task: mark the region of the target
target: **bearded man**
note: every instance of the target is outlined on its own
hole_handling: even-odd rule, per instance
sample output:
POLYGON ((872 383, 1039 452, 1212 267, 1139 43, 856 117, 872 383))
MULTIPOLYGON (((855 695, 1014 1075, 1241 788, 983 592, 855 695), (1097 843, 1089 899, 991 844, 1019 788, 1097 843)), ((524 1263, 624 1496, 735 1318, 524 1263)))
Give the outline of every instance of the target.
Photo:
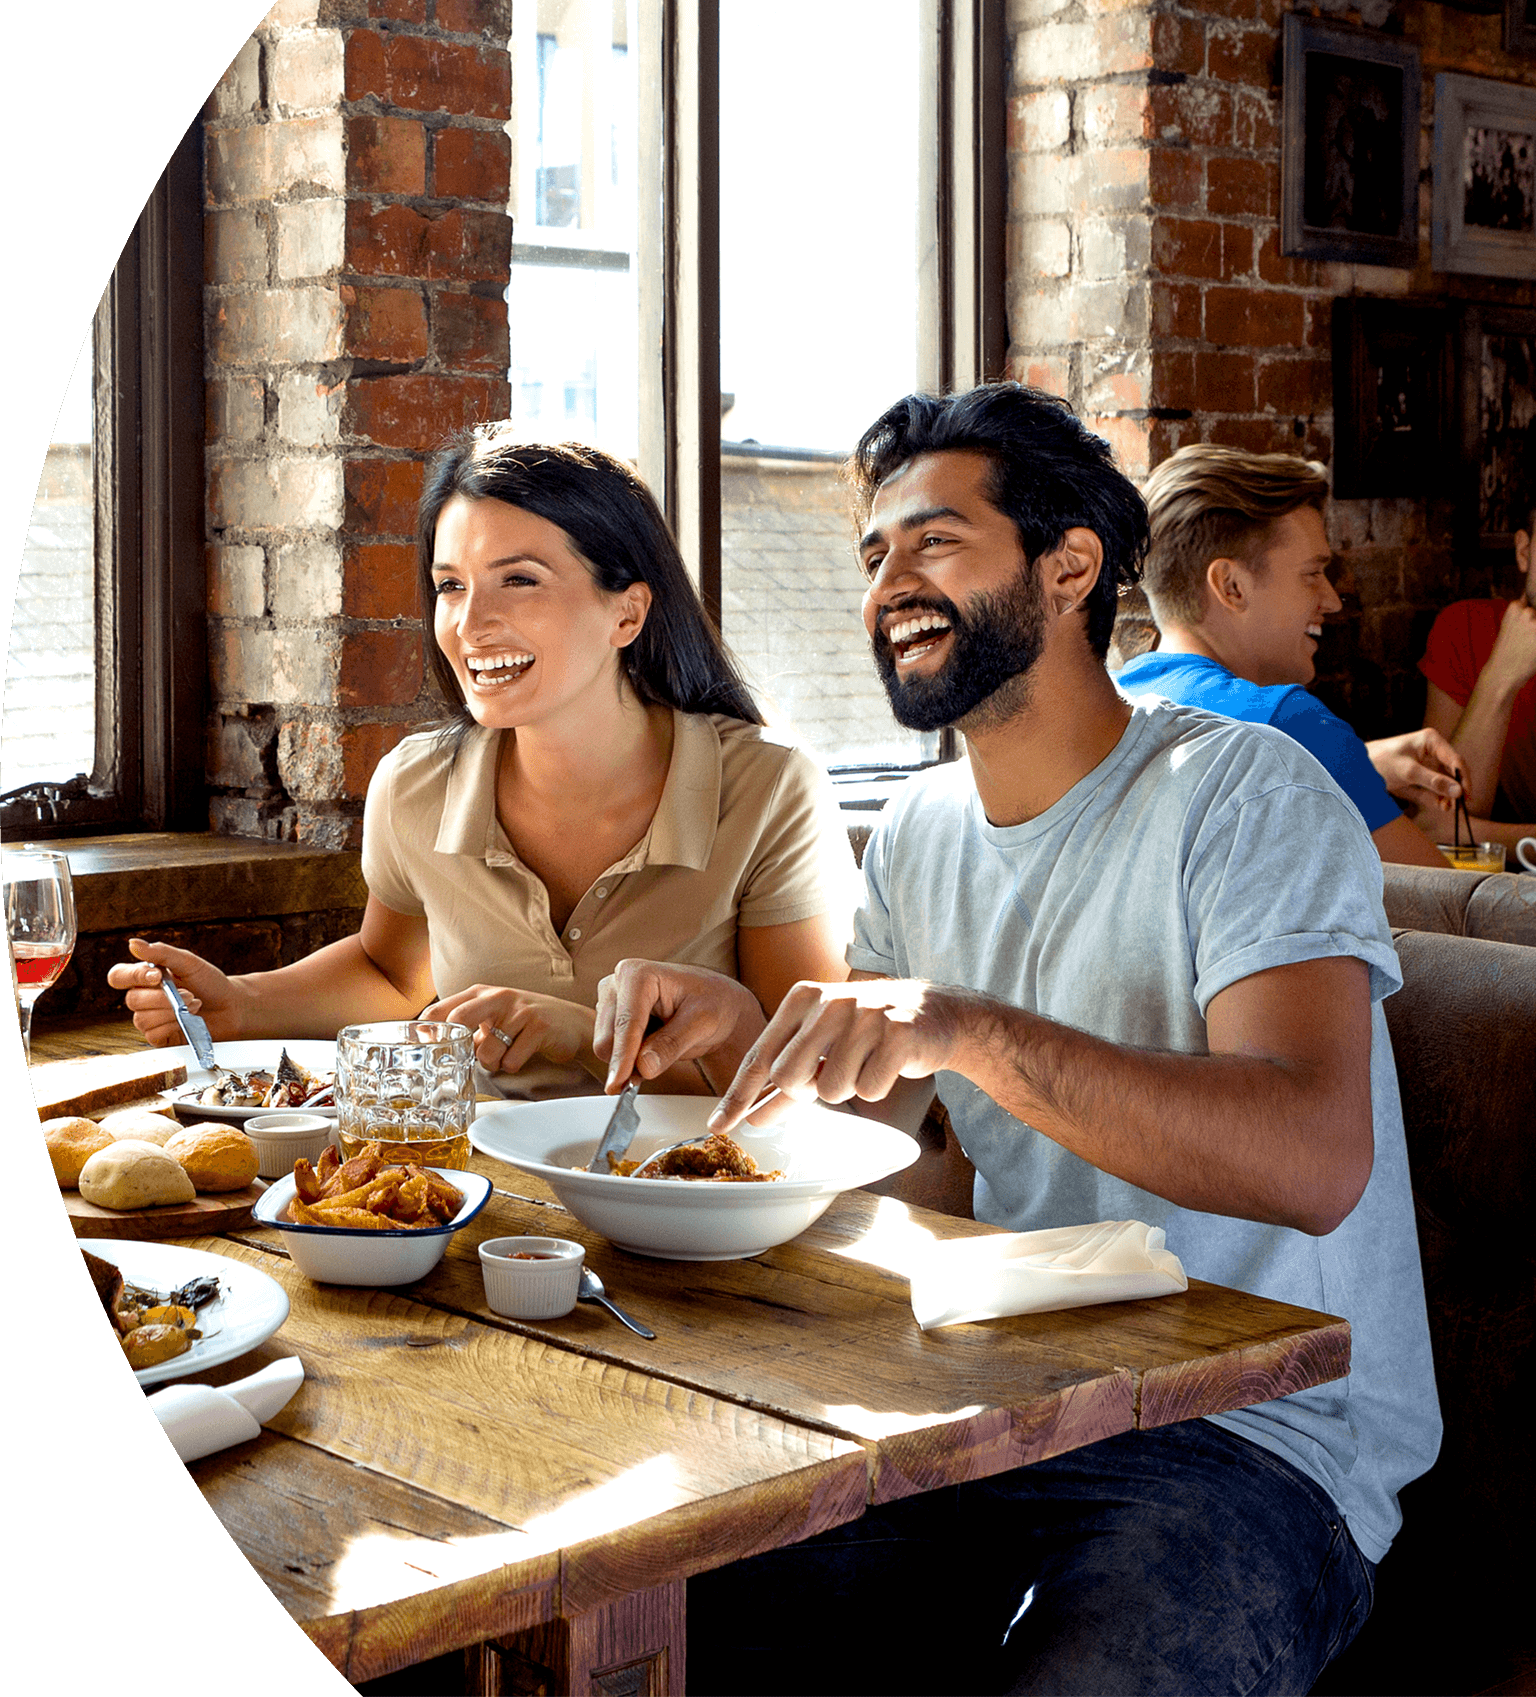
POLYGON ((1380 898, 1380 863, 1360 814, 1312 756, 1282 733, 1116 690, 1104 666, 1120 582, 1135 575, 1148 532, 1144 506, 1106 448, 1056 399, 1007 383, 944 399, 909 396, 870 427, 852 461, 864 513, 865 623, 898 720, 915 728, 959 727, 968 758, 908 781, 870 840, 848 984, 799 984, 767 1023, 738 984, 686 969, 628 961, 610 982, 599 1015, 599 1052, 613 1051, 610 1088, 693 1055, 739 1066, 714 1124, 729 1130, 770 1079, 795 1096, 880 1104, 911 1080, 934 1080, 975 1171, 975 1217, 1015 1231, 1129 1218, 1160 1227, 1192 1276, 1346 1316, 1354 1332, 1350 1378, 1211 1419, 1126 1434, 1015 1472, 873 1509, 853 1525, 690 1584, 689 1683, 712 1691, 1306 1692, 1369 1612, 1374 1572, 1399 1523, 1396 1491, 1433 1461, 1439 1432, 1396 1077, 1380 1003, 1401 981, 1380 898))

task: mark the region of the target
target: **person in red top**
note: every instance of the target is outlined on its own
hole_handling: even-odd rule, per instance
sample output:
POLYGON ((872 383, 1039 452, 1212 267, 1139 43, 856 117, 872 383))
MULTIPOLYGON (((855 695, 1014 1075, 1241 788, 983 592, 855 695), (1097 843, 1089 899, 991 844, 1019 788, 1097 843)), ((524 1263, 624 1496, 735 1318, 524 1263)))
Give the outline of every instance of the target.
POLYGON ((1520 837, 1536 833, 1536 573, 1532 560, 1532 540, 1536 530, 1536 507, 1534 503, 1525 529, 1515 532, 1516 561, 1524 580, 1524 594, 1515 600, 1492 599, 1462 601, 1449 606, 1437 617, 1419 668, 1429 682, 1424 723, 1449 738, 1466 760, 1468 773, 1467 803, 1477 838, 1504 842, 1511 853, 1520 837))

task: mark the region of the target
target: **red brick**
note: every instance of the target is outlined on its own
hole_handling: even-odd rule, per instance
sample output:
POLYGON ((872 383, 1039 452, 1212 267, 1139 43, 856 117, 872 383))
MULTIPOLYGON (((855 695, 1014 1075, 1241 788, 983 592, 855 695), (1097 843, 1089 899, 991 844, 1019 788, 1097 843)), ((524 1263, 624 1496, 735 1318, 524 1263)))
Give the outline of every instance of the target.
POLYGON ((1088 429, 1109 443, 1121 468, 1131 477, 1138 480, 1150 470, 1148 447, 1148 426, 1146 421, 1111 415, 1088 415, 1082 421, 1088 429))
POLYGON ((1233 108, 1233 146, 1251 153, 1265 152, 1279 146, 1279 100, 1266 93, 1262 94, 1246 90, 1236 90, 1233 108))
POLYGON ((1257 9, 1257 0, 1179 0, 1180 10, 1209 15, 1227 20, 1253 18, 1257 9))
POLYGON ((1152 334, 1157 337, 1174 340, 1198 340, 1202 333, 1202 310, 1201 291, 1198 286, 1173 284, 1158 279, 1153 283, 1151 316, 1152 334))
POLYGON ((1187 75, 1198 76, 1204 71, 1206 45, 1205 26, 1197 21, 1164 11, 1152 17, 1152 61, 1159 71, 1183 72, 1187 75))
POLYGON ((511 221, 505 214, 456 209, 434 218, 399 203, 374 209, 359 201, 349 201, 347 208, 347 257, 349 268, 364 275, 416 277, 460 281, 507 281, 510 275, 511 221))
POLYGON ((403 706, 415 701, 423 681, 421 633, 415 630, 354 631, 345 638, 342 649, 336 701, 342 706, 403 706))
POLYGON ((1161 217, 1154 221, 1151 249, 1152 265, 1163 275, 1218 279, 1221 275, 1221 226, 1209 221, 1161 217))
POLYGON ((1066 356, 1025 355, 1022 360, 1010 360, 1010 375, 1015 380, 1064 398, 1068 395, 1070 384, 1070 362, 1066 356))
POLYGON ((350 618, 386 620, 419 619, 421 612, 415 544, 367 542, 349 545, 344 555, 342 613, 350 618))
POLYGON ((1217 287, 1206 290, 1204 332, 1209 343, 1230 348, 1251 347, 1301 346, 1305 331, 1305 315, 1301 299, 1276 290, 1264 290, 1236 287, 1217 287))
POLYGON ((510 116, 510 56, 504 47, 476 46, 397 33, 377 37, 373 31, 356 30, 348 40, 346 58, 346 98, 354 101, 373 94, 391 105, 415 111, 438 111, 503 119, 510 116))
POLYGON ((343 792, 351 796, 363 796, 373 772, 385 755, 399 743, 412 727, 406 724, 364 724, 340 726, 340 735, 343 763, 343 792))
POLYGON ((1245 225, 1223 224, 1221 228, 1221 275, 1224 281, 1251 276, 1253 267, 1254 245, 1253 231, 1245 225))
POLYGON ((1202 351, 1196 357, 1196 410, 1235 413, 1251 412, 1255 404, 1255 360, 1250 353, 1202 351))
POLYGON ((371 288, 343 285, 340 291, 345 314, 344 342, 347 353, 357 357, 406 363, 426 359, 429 349, 426 308, 419 290, 411 288, 371 288))
POLYGON ((1225 81, 1267 89, 1278 82, 1280 44, 1277 32, 1267 28, 1231 33, 1225 31, 1213 32, 1208 43, 1207 60, 1209 74, 1225 81))
POLYGON ((1257 160, 1242 158, 1211 158, 1206 167, 1206 205, 1210 212, 1243 216, 1271 217, 1275 215, 1275 194, 1278 184, 1278 172, 1275 167, 1257 160))
POLYGON ((509 329, 506 300, 501 293, 488 297, 444 290, 434 295, 431 308, 433 349, 440 363, 455 370, 485 369, 505 373, 510 363, 509 329))
POLYGON ((426 193, 426 131, 418 120, 397 117, 365 115, 347 119, 348 187, 355 191, 383 194, 418 195, 426 193))
POLYGON ((506 417, 510 402, 509 386, 505 380, 417 373, 349 379, 343 414, 343 429, 380 446, 417 450, 434 450, 454 433, 469 426, 506 417))
POLYGON ((452 33, 482 34, 493 40, 506 41, 511 33, 511 0, 437 0, 436 23, 441 30, 452 33))
POLYGON ((1258 276, 1265 282, 1294 287, 1315 287, 1317 280, 1317 262, 1309 259, 1280 255, 1278 232, 1271 229, 1265 236, 1259 248, 1257 268, 1258 276))
POLYGON ((1149 134, 1157 140, 1181 140, 1193 146, 1225 147, 1232 143, 1233 104, 1231 93, 1221 85, 1199 80, 1175 85, 1158 85, 1149 90, 1151 117, 1149 134))
POLYGON ((1199 425, 1195 420, 1154 420, 1149 422, 1148 437, 1149 463, 1154 466, 1162 462, 1187 441, 1199 441, 1201 437, 1199 425))
POLYGON ((367 0, 367 16, 371 19, 376 19, 424 24, 428 21, 426 0, 367 0))
POLYGON ((1330 410, 1332 387, 1331 361, 1317 359, 1285 359, 1269 361, 1260 368, 1258 376, 1258 403, 1261 408, 1289 414, 1305 416, 1330 410))
POLYGON ((438 131, 434 139, 433 162, 433 194, 439 198, 490 201, 505 207, 509 194, 511 159, 510 139, 503 129, 485 130, 450 127, 438 131))
POLYGON ((413 536, 418 508, 425 468, 417 461, 398 459, 353 459, 347 461, 344 468, 345 526, 349 533, 373 536, 413 536))
POLYGON ((1275 419, 1251 419, 1215 417, 1208 421, 1205 435, 1208 440, 1224 445, 1242 448, 1252 452, 1296 452, 1296 446, 1289 422, 1275 419))
POLYGON ((1200 205, 1203 180, 1201 157, 1187 150, 1169 147, 1155 147, 1150 150, 1148 170, 1148 191, 1152 204, 1159 208, 1195 209, 1200 205))
POLYGON ((1189 353, 1175 353, 1161 352, 1154 359, 1150 400, 1154 407, 1194 410, 1198 404, 1195 379, 1195 357, 1189 353))

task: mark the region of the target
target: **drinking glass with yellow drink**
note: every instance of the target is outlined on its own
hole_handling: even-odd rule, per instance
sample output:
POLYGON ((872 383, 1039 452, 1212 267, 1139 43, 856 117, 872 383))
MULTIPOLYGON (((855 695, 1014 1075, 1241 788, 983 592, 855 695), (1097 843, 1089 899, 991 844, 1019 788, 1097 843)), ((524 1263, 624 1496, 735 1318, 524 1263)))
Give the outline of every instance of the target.
POLYGON ((387 1161, 457 1169, 466 1168, 470 1147, 469 1127, 475 1112, 473 1033, 466 1025, 418 1020, 367 1024, 344 1028, 338 1036, 336 1086, 339 1142, 344 1159, 355 1155, 368 1142, 378 1142, 387 1161))
POLYGON ((1488 873, 1502 873, 1505 868, 1506 845, 1498 842, 1473 842, 1456 845, 1437 845, 1442 853, 1453 868, 1488 873))

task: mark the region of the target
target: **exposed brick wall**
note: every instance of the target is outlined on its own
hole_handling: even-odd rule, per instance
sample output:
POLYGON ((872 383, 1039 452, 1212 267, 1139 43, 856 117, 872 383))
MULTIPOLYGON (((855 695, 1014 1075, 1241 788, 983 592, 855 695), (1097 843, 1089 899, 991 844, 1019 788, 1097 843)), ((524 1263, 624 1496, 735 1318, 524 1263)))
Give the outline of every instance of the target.
MULTIPOLYGON (((1277 0, 1162 0, 1111 11, 1089 0, 1011 0, 1010 324, 1013 374, 1066 395, 1117 448, 1130 475, 1139 477, 1184 442, 1208 440, 1329 459, 1332 450, 1331 313, 1333 298, 1351 293, 1536 303, 1536 285, 1429 270, 1433 76, 1444 69, 1536 85, 1536 60, 1503 54, 1499 16, 1477 16, 1426 0, 1395 0, 1381 28, 1420 46, 1424 71, 1419 264, 1413 270, 1332 264, 1279 255, 1281 17, 1290 7, 1277 0)), ((1318 693, 1368 737, 1421 722, 1424 686, 1415 667, 1434 615, 1447 602, 1504 588, 1507 568, 1455 552, 1450 502, 1414 499, 1335 502, 1331 521, 1345 611, 1330 627, 1319 657, 1318 693)))
POLYGON ((355 847, 368 776, 383 753, 411 729, 441 712, 423 667, 412 537, 424 459, 451 431, 508 412, 506 305, 512 229, 507 215, 510 97, 509 0, 280 0, 236 58, 205 109, 210 681, 213 705, 207 750, 214 830, 355 847))

